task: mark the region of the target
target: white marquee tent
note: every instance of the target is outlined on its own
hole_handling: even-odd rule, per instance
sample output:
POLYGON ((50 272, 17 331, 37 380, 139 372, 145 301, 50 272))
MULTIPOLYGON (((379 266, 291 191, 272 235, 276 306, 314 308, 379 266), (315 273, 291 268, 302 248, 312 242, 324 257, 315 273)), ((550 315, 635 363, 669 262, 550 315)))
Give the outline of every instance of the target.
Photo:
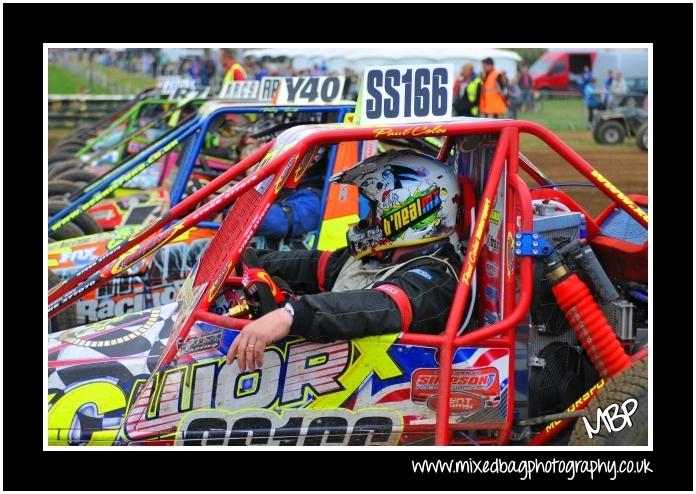
POLYGON ((517 72, 517 65, 522 58, 515 52, 490 48, 474 47, 462 44, 426 44, 418 45, 400 44, 370 45, 360 44, 358 45, 313 45, 291 46, 245 50, 244 55, 259 57, 265 56, 276 57, 284 56, 292 59, 292 66, 299 70, 310 68, 316 64, 325 64, 330 71, 342 72, 346 66, 361 74, 365 66, 374 65, 443 63, 453 63, 457 74, 463 63, 472 63, 476 71, 480 71, 480 61, 487 57, 493 58, 497 69, 507 72, 509 77, 514 77, 517 72))

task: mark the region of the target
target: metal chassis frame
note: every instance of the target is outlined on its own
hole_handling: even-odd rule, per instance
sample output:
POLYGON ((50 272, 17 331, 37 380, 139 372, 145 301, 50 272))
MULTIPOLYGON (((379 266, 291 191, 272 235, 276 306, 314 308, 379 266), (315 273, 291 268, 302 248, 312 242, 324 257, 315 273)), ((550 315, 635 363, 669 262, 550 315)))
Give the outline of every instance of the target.
MULTIPOLYGON (((514 414, 514 356, 515 328, 528 312, 532 295, 533 264, 530 257, 516 258, 519 275, 519 297, 515 299, 515 276, 509 272, 504 280, 513 289, 505 290, 504 306, 506 315, 500 322, 457 336, 470 290, 470 278, 464 275, 468 269, 477 265, 482 245, 476 241, 476 232, 486 230, 489 219, 482 206, 487 201, 492 206, 503 169, 507 168, 508 219, 505 224, 505 236, 516 233, 515 217, 519 211, 521 220, 520 231, 533 231, 530 191, 518 173, 520 166, 542 185, 544 180, 519 157, 519 133, 531 134, 543 141, 621 208, 647 228, 648 216, 637 213, 638 207, 615 187, 594 175, 595 169, 552 132, 538 124, 526 121, 455 121, 436 124, 392 126, 390 131, 414 137, 414 133, 430 131, 446 138, 439 155, 441 159, 449 154, 455 136, 473 134, 500 134, 486 185, 481 196, 473 230, 474 236, 469 243, 444 333, 438 334, 402 333, 398 341, 404 344, 432 346, 439 350, 439 383, 449 383, 452 372, 452 358, 457 348, 477 345, 507 348, 509 352, 508 418, 514 414)), ((260 170, 244 179, 217 198, 128 252, 79 286, 92 289, 102 283, 105 276, 121 271, 211 214, 232 203, 239 196, 271 175, 287 176, 295 172, 302 158, 311 148, 340 142, 388 139, 385 134, 375 132, 378 128, 345 126, 311 130, 273 156, 260 170)), ((225 328, 241 330, 250 320, 223 317, 207 312, 213 289, 218 290, 226 283, 239 283, 239 278, 229 275, 229 267, 236 264, 268 207, 276 199, 277 191, 270 190, 256 207, 255 212, 260 218, 248 227, 246 234, 236 237, 218 267, 229 266, 224 273, 224 282, 212 287, 208 297, 203 297, 184 318, 178 320, 158 365, 167 365, 176 355, 176 341, 185 339, 195 321, 206 321, 225 328)), ((449 423, 451 386, 441 384, 439 402, 447 405, 438 407, 435 428, 436 445, 452 444, 455 428, 449 423)), ((155 224, 139 233, 104 257, 102 264, 144 239, 151 236, 168 222, 163 217, 155 224)), ((221 182, 257 163, 271 147, 270 142, 217 178, 221 182)), ((490 443, 506 444, 510 438, 513 421, 509 420, 504 424, 478 424, 464 428, 499 429, 498 437, 490 443)), ((49 294, 49 302, 55 304, 51 316, 64 307, 55 305, 61 294, 66 294, 68 281, 49 294)), ((181 203, 195 204, 199 199, 196 195, 213 186, 212 182, 181 203)), ((67 302, 78 295, 79 291, 61 302, 67 302)))
MULTIPOLYGON (((87 161, 89 164, 98 158, 116 149, 119 149, 119 162, 113 165, 115 168, 124 162, 123 158, 129 142, 139 137, 149 129, 160 123, 170 120, 177 112, 181 112, 187 102, 200 106, 208 100, 197 99, 186 102, 175 101, 163 100, 163 102, 152 102, 148 99, 145 104, 170 104, 174 105, 172 108, 165 110, 163 114, 152 118, 143 125, 138 127, 136 123, 142 107, 138 108, 136 113, 131 116, 121 137, 117 142, 88 156, 87 161)), ((91 150, 98 141, 96 140, 85 145, 75 156, 83 160, 86 153, 91 150)), ((104 133, 100 133, 96 138, 100 141, 105 139, 111 129, 107 129, 104 133)), ((152 144, 159 139, 156 139, 147 144, 152 144)), ((175 128, 178 123, 178 118, 176 124, 170 126, 175 128)))
MULTIPOLYGON (((352 105, 302 106, 290 106, 274 107, 266 105, 257 106, 231 106, 218 109, 207 115, 194 117, 191 121, 186 122, 159 139, 91 184, 87 185, 78 197, 72 198, 70 204, 49 219, 49 234, 61 227, 55 227, 60 220, 74 213, 84 204, 97 203, 101 200, 100 193, 108 189, 117 189, 139 173, 128 174, 144 163, 145 165, 140 172, 151 165, 148 161, 161 150, 169 145, 175 146, 198 131, 194 145, 189 149, 189 153, 181 163, 171 191, 170 206, 180 203, 187 183, 203 144, 204 139, 212 121, 219 115, 253 113, 261 114, 266 113, 290 112, 307 113, 320 111, 329 112, 337 112, 339 123, 353 109, 352 105)), ((328 174, 332 172, 336 154, 336 145, 330 150, 328 174)), ((325 185, 322 198, 322 211, 325 205, 328 189, 325 185)), ((218 228, 218 223, 207 223, 201 227, 218 228)))
POLYGON ((109 133, 125 122, 126 122, 126 128, 123 135, 125 135, 131 132, 135 126, 135 123, 143 108, 150 105, 163 105, 169 103, 176 105, 177 101, 164 98, 149 98, 139 101, 135 101, 132 106, 123 113, 117 116, 107 127, 100 131, 98 135, 89 142, 75 154, 78 158, 89 152, 93 149, 94 145, 98 144, 106 138, 109 133))

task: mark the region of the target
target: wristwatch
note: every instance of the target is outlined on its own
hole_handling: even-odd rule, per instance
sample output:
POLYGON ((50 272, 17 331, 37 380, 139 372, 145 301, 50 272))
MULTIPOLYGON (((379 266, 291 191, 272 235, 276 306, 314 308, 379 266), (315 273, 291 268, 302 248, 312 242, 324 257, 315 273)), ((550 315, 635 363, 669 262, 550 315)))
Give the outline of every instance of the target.
POLYGON ((294 319, 294 314, 295 314, 293 306, 288 302, 283 307, 294 319))

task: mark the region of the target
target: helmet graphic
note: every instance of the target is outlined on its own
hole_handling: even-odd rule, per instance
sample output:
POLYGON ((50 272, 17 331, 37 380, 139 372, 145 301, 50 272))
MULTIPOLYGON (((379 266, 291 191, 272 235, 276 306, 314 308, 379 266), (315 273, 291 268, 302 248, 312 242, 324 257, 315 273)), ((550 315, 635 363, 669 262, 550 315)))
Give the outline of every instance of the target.
POLYGON ((384 250, 424 243, 456 235, 455 230, 459 217, 459 184, 453 170, 437 159, 412 150, 387 151, 366 159, 351 168, 332 177, 333 182, 353 184, 358 186, 360 193, 369 200, 371 209, 370 216, 351 226, 347 233, 348 248, 356 259, 384 250))

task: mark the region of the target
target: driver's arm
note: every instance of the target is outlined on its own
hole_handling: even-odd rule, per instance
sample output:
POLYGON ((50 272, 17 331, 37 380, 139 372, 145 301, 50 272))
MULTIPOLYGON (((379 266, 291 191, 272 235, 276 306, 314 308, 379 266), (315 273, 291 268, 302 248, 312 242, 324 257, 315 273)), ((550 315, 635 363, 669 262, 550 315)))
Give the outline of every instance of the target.
POLYGON ((301 250, 283 251, 257 250, 256 254, 261 266, 269 275, 278 277, 285 281, 296 294, 316 294, 324 291, 326 284, 335 279, 349 256, 347 249, 341 249, 334 252, 301 250))
POLYGON ((439 333, 443 331, 456 288, 456 279, 441 262, 427 260, 421 263, 414 263, 398 271, 382 282, 376 284, 374 288, 341 292, 330 292, 305 296, 291 303, 295 312, 289 333, 303 336, 310 340, 321 342, 406 331, 424 333, 439 333))

